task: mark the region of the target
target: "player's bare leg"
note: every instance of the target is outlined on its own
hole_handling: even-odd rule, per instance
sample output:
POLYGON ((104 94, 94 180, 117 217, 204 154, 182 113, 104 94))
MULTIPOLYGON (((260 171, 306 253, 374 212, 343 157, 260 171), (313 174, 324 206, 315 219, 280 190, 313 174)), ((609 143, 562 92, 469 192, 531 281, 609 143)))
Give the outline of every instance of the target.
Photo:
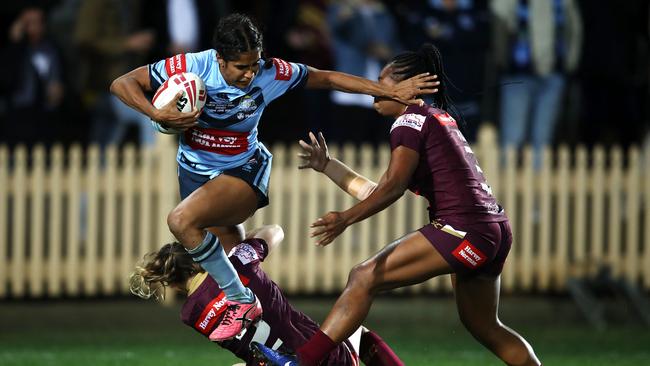
POLYGON ((458 311, 461 321, 471 334, 482 344, 489 349, 506 364, 521 366, 537 366, 541 364, 531 346, 527 341, 513 330, 504 325, 498 318, 498 311, 500 287, 500 276, 471 276, 452 275, 452 281, 454 285, 458 311))
POLYGON ((239 230, 237 226, 257 210, 257 194, 244 180, 226 175, 221 175, 207 182, 183 200, 168 216, 169 228, 179 241, 188 251, 194 260, 202 266, 215 280, 227 296, 227 309, 214 332, 209 336, 212 341, 222 341, 233 337, 262 315, 261 305, 253 293, 243 285, 214 232, 237 236, 239 230))
POLYGON ((361 324, 367 315, 374 297, 378 292, 422 282, 437 275, 451 272, 451 267, 425 237, 417 230, 390 244, 370 259, 354 267, 350 273, 346 287, 321 327, 322 331, 326 334, 335 342, 340 342, 349 337, 361 324))
POLYGON ((226 175, 221 175, 205 183, 191 194, 175 207, 168 216, 168 224, 171 231, 181 244, 188 249, 194 249, 201 243, 205 235, 205 229, 214 226, 234 226, 243 222, 257 210, 257 195, 250 185, 241 179, 226 175))

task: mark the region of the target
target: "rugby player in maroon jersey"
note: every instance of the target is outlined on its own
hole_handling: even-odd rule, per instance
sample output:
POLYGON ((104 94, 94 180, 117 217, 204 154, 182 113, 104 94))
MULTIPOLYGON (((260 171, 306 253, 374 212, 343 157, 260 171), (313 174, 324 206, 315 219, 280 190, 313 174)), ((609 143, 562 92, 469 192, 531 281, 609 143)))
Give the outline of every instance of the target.
POLYGON ((327 213, 312 224, 312 236, 317 237, 317 245, 328 245, 344 231, 346 227, 382 211, 402 196, 408 189, 428 200, 430 223, 416 231, 406 234, 351 270, 346 287, 317 333, 304 345, 298 349, 296 357, 281 355, 263 346, 258 347, 273 365, 317 365, 330 350, 344 340, 358 328, 369 312, 374 296, 379 292, 423 282, 435 276, 451 274, 460 319, 468 331, 482 344, 508 365, 541 365, 532 348, 526 340, 499 320, 498 313, 501 272, 512 242, 512 236, 507 216, 497 203, 472 151, 453 117, 448 113, 453 107, 447 95, 448 82, 444 76, 442 58, 437 48, 425 43, 418 51, 401 53, 391 60, 380 73, 379 83, 388 87, 412 75, 424 72, 441 76, 438 93, 419 96, 428 102, 409 106, 383 98, 375 98, 374 108, 382 115, 394 117, 395 121, 390 130, 391 158, 387 169, 377 184, 353 171, 338 160, 329 158, 324 138, 310 134, 311 144, 301 142, 306 163, 301 168, 310 167, 325 174, 343 189, 361 201, 345 211, 327 213))
MULTIPOLYGON (((254 291, 265 310, 260 320, 253 324, 246 325, 241 333, 234 338, 216 343, 251 365, 259 366, 261 361, 250 346, 252 342, 258 342, 281 352, 292 353, 306 342, 318 329, 318 324, 290 304, 280 289, 268 276, 260 266, 272 249, 278 246, 285 235, 279 225, 269 225, 249 232, 245 240, 227 240, 222 242, 230 260, 243 283, 254 291)), ((226 302, 225 295, 213 278, 198 265, 179 242, 164 245, 160 250, 147 254, 131 276, 131 292, 143 298, 163 297, 167 286, 188 296, 181 310, 181 318, 184 323, 214 341, 211 335, 226 312, 226 302)), ((359 359, 363 360, 364 364, 374 366, 404 365, 386 343, 375 333, 361 326, 356 332, 335 348, 325 357, 323 365, 352 366, 359 365, 359 359)))

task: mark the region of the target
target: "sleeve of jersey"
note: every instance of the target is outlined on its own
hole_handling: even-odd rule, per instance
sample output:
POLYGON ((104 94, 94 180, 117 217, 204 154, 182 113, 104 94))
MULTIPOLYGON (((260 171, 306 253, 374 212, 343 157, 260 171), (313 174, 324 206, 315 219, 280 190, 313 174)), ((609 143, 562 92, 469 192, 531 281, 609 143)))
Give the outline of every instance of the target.
POLYGON ((175 74, 186 72, 191 72, 196 74, 200 77, 205 80, 205 79, 209 70, 210 50, 197 53, 179 54, 157 62, 149 64, 150 83, 153 90, 157 90, 168 78, 175 74))
POLYGON ((391 150, 393 150, 399 146, 404 146, 416 151, 419 152, 423 141, 423 131, 425 126, 426 116, 418 114, 404 114, 397 118, 391 127, 390 138, 391 150))
POLYGON ((287 92, 294 89, 303 87, 307 80, 308 72, 306 66, 302 64, 289 62, 276 58, 272 58, 267 62, 271 66, 263 71, 266 73, 265 78, 267 81, 263 88, 265 97, 269 102, 276 99, 287 92))
POLYGON ((244 242, 250 245, 255 251, 256 252, 260 262, 264 261, 268 254, 268 245, 265 240, 258 238, 253 238, 249 239, 246 239, 244 242))

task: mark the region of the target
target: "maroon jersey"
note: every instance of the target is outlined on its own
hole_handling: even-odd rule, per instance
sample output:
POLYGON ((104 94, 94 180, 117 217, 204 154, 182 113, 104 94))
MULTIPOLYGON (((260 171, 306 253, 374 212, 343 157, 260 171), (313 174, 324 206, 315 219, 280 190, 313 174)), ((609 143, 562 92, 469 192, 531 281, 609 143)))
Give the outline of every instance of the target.
MULTIPOLYGON (((246 329, 244 333, 230 340, 219 343, 221 347, 226 348, 249 365, 258 365, 248 347, 253 340, 282 351, 292 353, 313 335, 319 327, 311 318, 292 307, 280 289, 259 266, 269 252, 266 242, 260 239, 246 239, 231 251, 229 258, 244 285, 250 288, 260 300, 263 310, 262 318, 257 324, 246 329)), ((207 276, 194 292, 189 295, 181 311, 182 321, 206 337, 214 330, 225 309, 225 295, 211 277, 207 276)), ((347 342, 341 344, 331 353, 325 365, 356 365, 347 349, 352 349, 347 342)))
POLYGON ((419 163, 409 183, 409 190, 426 198, 429 202, 429 219, 442 219, 456 225, 460 225, 483 222, 500 222, 508 220, 494 198, 475 157, 466 140, 458 128, 456 121, 446 111, 426 106, 409 106, 402 115, 398 117, 391 127, 390 137, 391 149, 404 146, 419 153, 419 163))

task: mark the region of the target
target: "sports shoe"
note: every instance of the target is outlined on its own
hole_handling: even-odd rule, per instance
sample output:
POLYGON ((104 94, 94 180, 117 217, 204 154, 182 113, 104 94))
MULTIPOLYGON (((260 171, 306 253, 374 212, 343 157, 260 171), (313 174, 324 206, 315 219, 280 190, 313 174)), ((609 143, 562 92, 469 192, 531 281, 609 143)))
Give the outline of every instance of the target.
POLYGON ((260 303, 255 295, 255 302, 248 304, 228 300, 226 303, 226 309, 224 315, 214 331, 209 335, 209 340, 218 342, 230 339, 234 337, 262 316, 262 308, 260 303))
POLYGON ((251 342, 250 347, 254 354, 256 358, 266 361, 268 366, 299 366, 299 364, 296 356, 288 355, 281 353, 266 346, 260 343, 256 342, 251 342))

